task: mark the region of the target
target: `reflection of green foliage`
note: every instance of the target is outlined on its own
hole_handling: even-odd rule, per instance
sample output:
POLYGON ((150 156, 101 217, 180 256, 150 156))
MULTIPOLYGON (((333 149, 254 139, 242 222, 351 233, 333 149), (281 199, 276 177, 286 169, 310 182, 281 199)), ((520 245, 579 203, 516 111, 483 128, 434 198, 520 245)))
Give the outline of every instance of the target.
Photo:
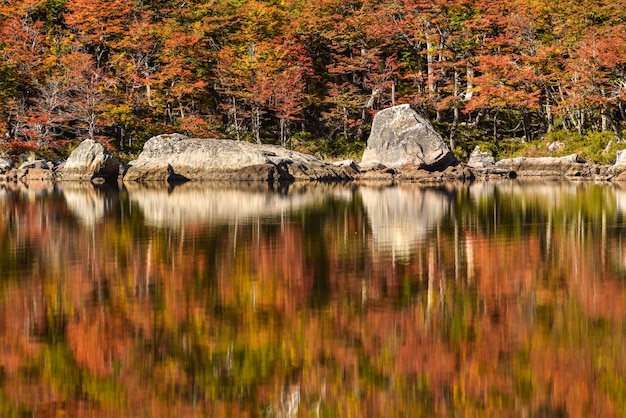
POLYGON ((614 370, 603 367, 600 373, 600 385, 602 389, 610 398, 614 402, 618 416, 626 417, 626 381, 623 375, 614 370))
POLYGON ((5 379, 5 372, 4 367, 0 367, 0 417, 33 417, 33 412, 29 410, 26 406, 18 402, 12 401, 8 398, 4 392, 3 388, 6 384, 5 379))
POLYGON ((515 382, 515 392, 516 396, 526 402, 530 402, 535 394, 536 389, 534 380, 531 369, 532 365, 530 363, 530 351, 524 349, 517 352, 514 361, 514 370, 515 374, 514 378, 515 382))
POLYGON ((116 384, 112 378, 99 378, 94 376, 87 371, 78 367, 74 360, 71 352, 67 346, 63 343, 50 345, 45 347, 41 357, 38 361, 38 367, 43 379, 50 382, 53 387, 70 398, 86 396, 89 400, 97 402, 110 406, 116 406, 123 402, 124 397, 122 389, 116 384))
POLYGON ((452 298, 451 314, 447 328, 448 340, 454 346, 458 346, 462 343, 472 342, 476 340, 478 332, 474 323, 470 322, 469 319, 477 315, 479 310, 478 299, 475 288, 464 289, 458 288, 454 290, 452 298))
POLYGON ((541 193, 533 194, 531 186, 527 189, 518 188, 496 187, 492 193, 481 194, 479 200, 471 201, 468 205, 463 193, 458 193, 460 198, 457 202, 458 212, 462 214, 462 221, 461 228, 466 223, 470 225, 477 223, 485 233, 490 234, 496 231, 504 236, 512 235, 516 237, 542 232, 550 220, 554 230, 566 231, 571 226, 597 229, 609 220, 617 216, 617 208, 614 192, 608 187, 602 185, 586 184, 579 184, 575 186, 566 184, 556 184, 554 190, 555 201, 546 201, 546 197, 552 198, 541 193), (576 190, 572 191, 573 186, 576 190))
POLYGON ((372 359, 366 356, 361 355, 359 359, 359 376, 364 383, 369 387, 373 387, 383 389, 388 388, 390 383, 388 378, 381 372, 372 363, 372 359))
POLYGON ((548 334, 550 333, 554 325, 555 317, 554 307, 550 305, 537 305, 535 310, 537 318, 538 325, 541 326, 541 329, 548 334))
POLYGON ((25 405, 24 405, 10 401, 0 388, 0 416, 8 418, 24 418, 31 417, 35 416, 32 410, 31 410, 25 405))
POLYGON ((512 140, 501 142, 502 150, 501 158, 505 158, 523 156, 530 157, 553 156, 561 156, 570 155, 576 153, 583 159, 598 164, 612 164, 615 160, 617 151, 624 148, 624 144, 616 142, 612 132, 591 132, 581 135, 575 132, 560 130, 546 134, 545 139, 528 143, 512 140), (548 146, 555 141, 563 144, 562 148, 555 152, 548 152, 548 146))

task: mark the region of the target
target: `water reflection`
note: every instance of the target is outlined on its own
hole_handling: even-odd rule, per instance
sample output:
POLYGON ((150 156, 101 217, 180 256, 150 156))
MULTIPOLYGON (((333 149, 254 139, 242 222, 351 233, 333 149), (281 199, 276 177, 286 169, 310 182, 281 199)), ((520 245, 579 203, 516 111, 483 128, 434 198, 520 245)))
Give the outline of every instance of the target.
POLYGON ((206 183, 208 184, 187 183, 171 187, 161 185, 150 188, 139 185, 126 185, 131 202, 136 203, 144 215, 147 222, 158 227, 176 228, 186 224, 207 223, 251 222, 259 218, 284 216, 298 209, 322 204, 329 196, 346 196, 346 188, 342 186, 324 185, 300 185, 282 186, 278 191, 265 183, 237 184, 206 183))
POLYGON ((370 222, 373 238, 373 251, 388 251, 400 259, 405 260, 413 253, 416 244, 426 239, 448 213, 451 202, 451 197, 447 195, 443 189, 426 188, 416 185, 405 185, 396 187, 375 188, 364 186, 359 189, 368 218, 370 222))
POLYGON ((273 189, 263 186, 185 185, 173 188, 109 190, 68 184, 41 190, 0 187, 0 416, 29 416, 145 416, 613 416, 623 414, 626 396, 626 258, 624 190, 617 186, 567 183, 524 184, 512 181, 494 184, 450 185, 434 188, 412 185, 383 188, 371 186, 326 186, 273 189))
POLYGON ((84 182, 63 182, 58 186, 64 197, 68 207, 85 226, 93 226, 104 218, 105 214, 111 210, 116 204, 119 197, 119 190, 107 185, 103 186, 99 186, 84 182))

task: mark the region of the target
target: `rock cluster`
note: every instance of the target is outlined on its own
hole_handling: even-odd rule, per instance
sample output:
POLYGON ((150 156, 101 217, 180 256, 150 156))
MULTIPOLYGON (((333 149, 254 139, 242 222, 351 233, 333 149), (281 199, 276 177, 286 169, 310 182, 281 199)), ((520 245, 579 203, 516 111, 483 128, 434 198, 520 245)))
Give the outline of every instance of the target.
POLYGON ((584 161, 580 160, 577 154, 573 154, 562 157, 538 157, 534 158, 522 157, 499 160, 496 164, 496 167, 510 170, 518 174, 516 176, 553 178, 557 179, 564 178, 572 178, 577 177, 588 178, 592 178, 592 167, 584 161))
POLYGON ((56 177, 55 164, 51 162, 43 160, 39 160, 27 161, 23 163, 16 168, 12 161, 7 159, 3 158, 4 161, 0 163, 0 172, 6 181, 20 181, 24 182, 43 181, 54 181, 56 177))
POLYGON ((575 179, 626 180, 626 151, 618 153, 616 163, 610 167, 597 167, 580 160, 576 154, 564 157, 514 158, 495 161, 492 155, 476 147, 466 165, 459 162, 429 122, 406 104, 379 111, 373 121, 371 133, 360 164, 350 160, 330 163, 313 156, 289 150, 278 146, 253 144, 247 142, 218 139, 192 138, 179 134, 159 135, 148 140, 138 158, 125 166, 99 143, 89 140, 83 141, 72 153, 66 162, 59 164, 41 160, 26 162, 16 168, 12 159, 0 158, 0 181, 73 181, 101 183, 122 179, 126 183, 208 181, 259 181, 272 182, 317 181, 331 182, 344 181, 383 181, 440 182, 450 180, 472 180, 476 178, 487 180, 521 177, 539 177, 545 179, 575 179))

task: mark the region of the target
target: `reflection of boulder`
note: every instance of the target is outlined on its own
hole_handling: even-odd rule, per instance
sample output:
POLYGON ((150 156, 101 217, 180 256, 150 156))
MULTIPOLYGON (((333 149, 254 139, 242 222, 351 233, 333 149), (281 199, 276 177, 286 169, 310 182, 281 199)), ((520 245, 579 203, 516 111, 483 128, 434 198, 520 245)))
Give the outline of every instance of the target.
POLYGON ((54 192, 54 182, 40 180, 38 181, 31 181, 27 183, 21 182, 9 182, 2 185, 9 195, 11 193, 16 193, 28 198, 29 199, 35 199, 49 194, 54 192))
POLYGON ((287 192, 274 192, 267 186, 259 188, 259 183, 250 187, 234 187, 218 183, 185 183, 171 189, 166 186, 158 187, 148 187, 131 183, 126 185, 130 199, 137 204, 144 214, 147 223, 161 227, 176 228, 186 224, 199 223, 205 224, 234 222, 241 223, 249 223, 261 217, 279 217, 296 209, 322 203, 325 199, 336 194, 341 198, 343 190, 339 185, 336 189, 325 184, 318 187, 305 187, 302 192, 298 189, 287 192))
POLYGON ((445 194, 439 192, 435 189, 429 188, 412 187, 408 186, 377 189, 366 187, 360 188, 363 204, 368 216, 371 226, 374 244, 374 250, 391 253, 396 257, 405 258, 412 254, 415 245, 426 239, 431 231, 435 229, 440 220, 448 211, 449 201, 445 194))
POLYGON ((613 189, 616 202, 616 208, 619 214, 626 214, 626 190, 622 183, 618 183, 617 187, 614 187, 613 189))
POLYGON ((540 202, 547 209, 557 209, 567 204, 571 203, 571 199, 575 199, 576 195, 582 188, 586 187, 585 183, 564 182, 522 181, 524 182, 497 183, 495 189, 501 195, 510 195, 512 200, 513 197, 521 199, 522 202, 540 202))
POLYGON ((106 192, 110 189, 98 187, 90 183, 82 182, 62 182, 58 187, 62 192, 68 207, 76 217, 80 219, 82 223, 88 226, 92 226, 102 219, 107 212, 118 199, 119 194, 117 189, 112 189, 110 194, 106 192))

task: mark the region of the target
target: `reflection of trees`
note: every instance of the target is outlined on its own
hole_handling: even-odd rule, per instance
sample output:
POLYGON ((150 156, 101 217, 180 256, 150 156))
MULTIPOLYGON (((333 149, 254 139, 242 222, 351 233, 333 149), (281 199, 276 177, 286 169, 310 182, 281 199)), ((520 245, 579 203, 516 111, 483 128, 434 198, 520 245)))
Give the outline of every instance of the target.
POLYGON ((405 187, 378 190, 329 187, 311 193, 293 189, 271 192, 185 189, 166 191, 127 190, 114 199, 100 193, 77 194, 71 202, 89 202, 88 208, 108 208, 86 228, 77 228, 76 206, 52 193, 33 196, 9 191, 0 201, 0 296, 0 371, 0 411, 6 415, 64 408, 74 416, 127 415, 139 409, 152 416, 281 415, 298 396, 300 414, 373 416, 569 414, 614 415, 623 396, 626 296, 624 284, 623 216, 618 203, 621 191, 592 185, 523 186, 510 182, 493 185, 440 189, 405 187), (158 199, 164 199, 173 220, 158 211, 158 199), (231 214, 238 210, 246 221, 233 228, 231 214), (404 232, 401 240, 394 237, 393 228, 404 232), (222 201, 225 208, 210 209, 222 201))

